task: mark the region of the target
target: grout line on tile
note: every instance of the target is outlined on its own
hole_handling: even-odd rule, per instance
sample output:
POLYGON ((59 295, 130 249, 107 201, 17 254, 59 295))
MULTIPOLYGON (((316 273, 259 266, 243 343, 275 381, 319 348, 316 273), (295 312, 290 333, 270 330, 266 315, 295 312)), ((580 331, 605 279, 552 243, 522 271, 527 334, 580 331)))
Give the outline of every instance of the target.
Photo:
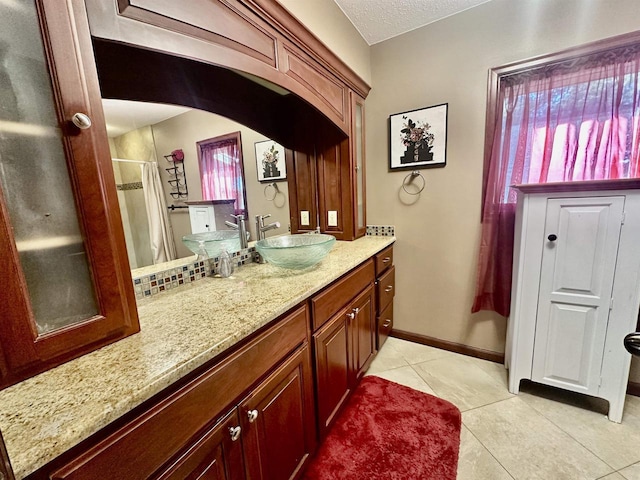
POLYGON ((508 470, 493 454, 482 442, 468 426, 463 424, 464 426, 467 430, 489 454, 503 469, 507 474, 510 477, 515 480, 515 478, 508 470))
MULTIPOLYGON (((588 447, 555 422, 551 418, 544 414, 544 412, 539 410, 533 405, 528 404, 530 408, 531 408, 537 413, 548 421, 589 452, 610 468, 613 470, 610 472, 604 477, 616 472, 615 468, 602 458, 595 452, 588 447)), ((630 464, 632 465, 639 462, 634 462, 630 464)))

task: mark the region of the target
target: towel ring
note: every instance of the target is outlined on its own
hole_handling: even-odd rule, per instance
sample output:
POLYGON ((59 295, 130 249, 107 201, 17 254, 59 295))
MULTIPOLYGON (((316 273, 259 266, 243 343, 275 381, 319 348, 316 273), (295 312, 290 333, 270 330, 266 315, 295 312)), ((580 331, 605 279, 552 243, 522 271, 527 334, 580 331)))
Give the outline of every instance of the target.
POLYGON ((421 171, 414 170, 404 178, 402 185, 402 189, 409 195, 419 195, 424 189, 426 185, 426 181, 424 177, 420 172, 421 171), (418 176, 422 178, 423 185, 419 188, 417 192, 413 193, 407 190, 406 186, 412 183, 418 176))
POLYGON ((269 201, 274 201, 279 192, 280 193, 281 193, 279 189, 277 183, 273 182, 265 186, 264 190, 264 194, 265 198, 269 201), (268 194, 268 190, 270 187, 273 188, 274 192, 273 191, 273 196, 270 197, 268 194))

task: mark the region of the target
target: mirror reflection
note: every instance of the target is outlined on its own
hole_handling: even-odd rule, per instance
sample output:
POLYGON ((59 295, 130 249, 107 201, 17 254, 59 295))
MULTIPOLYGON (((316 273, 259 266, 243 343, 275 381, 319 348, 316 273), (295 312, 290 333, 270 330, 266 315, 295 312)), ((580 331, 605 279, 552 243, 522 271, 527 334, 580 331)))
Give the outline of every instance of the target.
POLYGON ((259 180, 263 159, 256 157, 256 143, 268 141, 267 137, 239 123, 209 112, 178 106, 108 99, 104 99, 103 104, 118 196, 130 264, 133 269, 195 255, 182 243, 182 236, 204 230, 226 230, 225 220, 235 221, 231 214, 245 213, 252 241, 256 239, 255 215, 271 214, 270 221, 279 222, 282 227, 270 231, 269 235, 287 234, 289 222, 289 207, 286 177, 279 177, 275 187, 270 179, 259 180))

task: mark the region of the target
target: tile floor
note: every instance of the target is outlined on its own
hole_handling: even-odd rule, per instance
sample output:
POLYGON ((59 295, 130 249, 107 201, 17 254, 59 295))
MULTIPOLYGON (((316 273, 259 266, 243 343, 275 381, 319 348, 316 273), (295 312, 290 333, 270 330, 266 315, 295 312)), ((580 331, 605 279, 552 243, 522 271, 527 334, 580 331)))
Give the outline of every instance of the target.
POLYGON ((606 418, 607 402, 526 382, 522 382, 520 395, 511 395, 507 389, 507 372, 502 365, 389 337, 366 375, 376 375, 449 400, 461 409, 463 422, 457 480, 543 479, 548 480, 575 479, 640 480, 640 397, 627 396, 623 424, 615 424, 606 418))

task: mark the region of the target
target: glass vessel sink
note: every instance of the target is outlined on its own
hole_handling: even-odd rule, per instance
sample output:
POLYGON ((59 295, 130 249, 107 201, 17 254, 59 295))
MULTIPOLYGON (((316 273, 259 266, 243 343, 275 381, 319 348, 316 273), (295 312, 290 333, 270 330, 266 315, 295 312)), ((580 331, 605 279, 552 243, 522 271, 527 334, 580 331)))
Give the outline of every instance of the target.
POLYGON ((336 240, 332 235, 322 234, 295 234, 272 237, 256 242, 256 250, 267 262, 280 267, 292 269, 303 269, 314 265, 321 261, 328 253, 333 246, 336 240))
POLYGON ((183 236, 182 240, 186 247, 195 254, 199 254, 200 242, 204 242, 204 247, 209 257, 212 259, 219 256, 221 249, 224 248, 230 253, 235 252, 240 250, 240 241, 239 232, 234 230, 219 230, 217 231, 204 232, 183 236))

